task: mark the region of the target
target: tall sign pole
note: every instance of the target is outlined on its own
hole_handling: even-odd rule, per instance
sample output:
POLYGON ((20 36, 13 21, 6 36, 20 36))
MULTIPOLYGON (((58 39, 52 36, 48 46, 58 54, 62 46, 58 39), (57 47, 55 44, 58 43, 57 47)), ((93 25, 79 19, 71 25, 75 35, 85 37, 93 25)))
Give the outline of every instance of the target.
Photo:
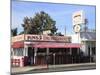
MULTIPOLYGON (((72 18, 73 27, 74 31, 76 34, 78 38, 78 43, 80 43, 80 34, 82 23, 83 25, 85 21, 84 16, 83 10, 79 10, 81 11, 77 11, 73 13, 72 18)), ((78 49, 78 55, 80 53, 80 49, 78 49)), ((79 59, 80 60, 80 56, 79 59)), ((81 61, 79 61, 79 62, 80 62, 81 61)))

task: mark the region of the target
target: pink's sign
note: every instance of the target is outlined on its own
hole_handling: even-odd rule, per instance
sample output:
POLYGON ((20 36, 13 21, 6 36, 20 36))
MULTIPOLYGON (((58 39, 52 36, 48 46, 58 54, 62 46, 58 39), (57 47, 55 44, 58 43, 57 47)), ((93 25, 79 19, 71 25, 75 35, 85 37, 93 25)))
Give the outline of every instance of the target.
POLYGON ((41 35, 25 35, 25 40, 36 41, 50 41, 63 42, 71 42, 71 37, 65 36, 53 36, 41 35))
POLYGON ((13 37, 12 38, 12 42, 22 41, 26 40, 29 41, 46 41, 44 42, 48 41, 61 42, 71 42, 71 37, 67 36, 55 36, 41 35, 35 35, 28 34, 24 35, 21 35, 13 37))

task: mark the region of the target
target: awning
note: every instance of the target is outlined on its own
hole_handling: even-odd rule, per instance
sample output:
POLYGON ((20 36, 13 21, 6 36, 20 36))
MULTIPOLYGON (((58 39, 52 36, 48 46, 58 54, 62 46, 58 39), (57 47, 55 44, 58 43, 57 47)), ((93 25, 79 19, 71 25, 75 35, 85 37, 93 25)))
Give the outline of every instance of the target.
POLYGON ((43 48, 80 48, 81 46, 81 44, 71 43, 51 43, 47 42, 49 43, 43 43, 33 44, 32 47, 43 48))
MULTIPOLYGON (((25 45, 29 46, 30 47, 44 48, 80 48, 81 46, 81 44, 73 43, 62 43, 48 42, 31 42, 33 43, 28 43, 26 44, 25 42, 25 45)), ((12 46, 12 48, 20 48, 24 47, 24 46, 24 42, 14 42, 12 46)))
POLYGON ((13 48, 23 48, 24 46, 24 42, 15 42, 10 46, 13 48))

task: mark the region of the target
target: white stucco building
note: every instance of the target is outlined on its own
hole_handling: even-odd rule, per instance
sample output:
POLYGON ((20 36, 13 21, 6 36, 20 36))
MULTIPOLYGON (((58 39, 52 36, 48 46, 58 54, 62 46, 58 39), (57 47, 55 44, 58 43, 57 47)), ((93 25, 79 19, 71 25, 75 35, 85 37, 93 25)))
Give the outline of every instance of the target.
POLYGON ((86 31, 88 32, 81 32, 74 34, 70 35, 72 38, 72 43, 81 43, 82 44, 81 49, 81 50, 85 56, 95 56, 96 54, 96 32, 90 31, 86 31))

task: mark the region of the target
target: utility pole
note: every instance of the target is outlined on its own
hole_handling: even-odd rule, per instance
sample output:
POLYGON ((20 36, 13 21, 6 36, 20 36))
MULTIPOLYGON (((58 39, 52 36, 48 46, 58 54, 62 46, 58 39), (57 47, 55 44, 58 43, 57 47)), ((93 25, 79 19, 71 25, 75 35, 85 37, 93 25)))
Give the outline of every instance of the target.
POLYGON ((66 24, 64 30, 65 28, 65 37, 66 35, 66 24))

